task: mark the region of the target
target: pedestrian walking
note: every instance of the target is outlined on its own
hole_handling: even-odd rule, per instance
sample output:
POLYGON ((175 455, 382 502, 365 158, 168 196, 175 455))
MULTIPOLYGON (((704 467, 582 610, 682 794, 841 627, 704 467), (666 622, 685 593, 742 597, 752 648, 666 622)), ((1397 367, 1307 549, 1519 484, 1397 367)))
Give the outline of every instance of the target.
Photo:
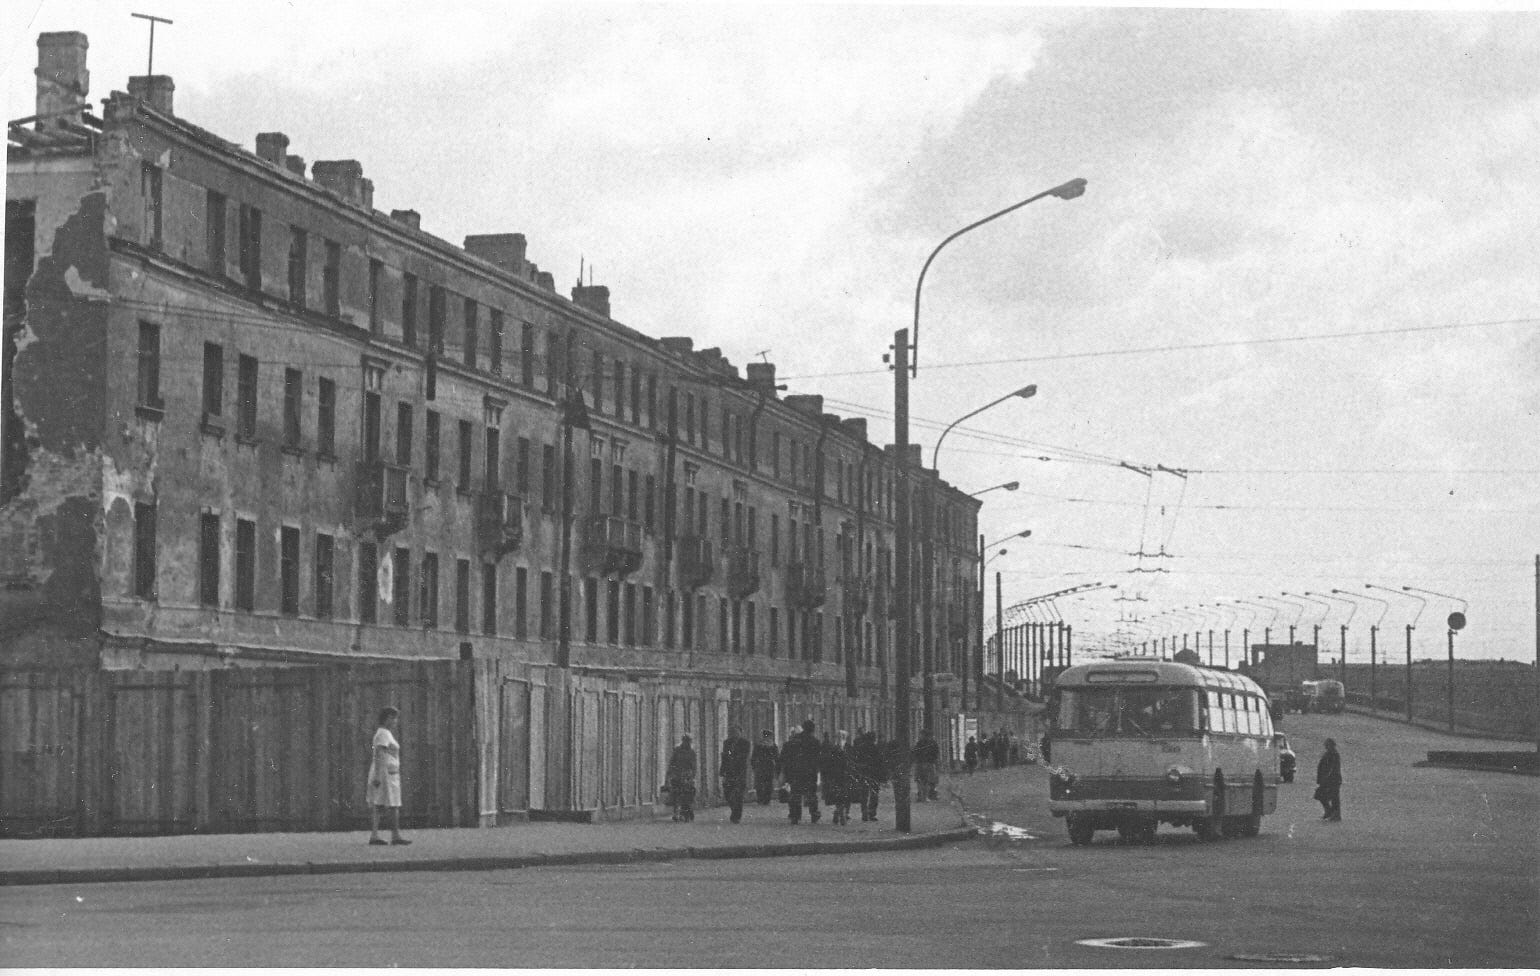
POLYGON ((937 789, 938 779, 937 766, 940 757, 939 746, 928 728, 920 732, 920 738, 911 751, 911 759, 914 764, 917 789, 917 802, 924 802, 938 799, 937 789))
POLYGON ((1006 766, 1007 750, 1008 746, 1005 732, 1001 730, 994 734, 991 744, 993 763, 995 769, 1002 769, 1006 766))
POLYGON ((781 762, 788 789, 788 818, 793 825, 800 823, 805 804, 812 824, 819 823, 818 786, 819 765, 822 745, 814 735, 815 724, 811 718, 802 723, 801 731, 789 738, 781 751, 781 762))
POLYGON ((691 822, 694 818, 693 807, 696 791, 698 763, 691 736, 687 734, 682 736, 680 743, 672 752, 665 777, 665 785, 672 805, 674 822, 691 822))
POLYGON ((975 771, 978 765, 979 759, 979 745, 975 736, 970 736, 965 746, 964 753, 964 763, 967 774, 972 775, 975 771))
POLYGON ((379 712, 376 730, 373 737, 366 798, 370 808, 371 831, 368 844, 384 846, 388 843, 379 836, 380 821, 384 812, 388 810, 391 836, 389 844, 403 846, 412 843, 400 833, 400 809, 402 802, 400 770, 400 747, 393 730, 398 721, 399 710, 388 705, 379 712))
POLYGON ((853 747, 852 762, 852 772, 860 802, 863 822, 876 822, 881 787, 888 779, 886 762, 874 731, 867 731, 859 734, 853 747))
POLYGON ((750 761, 754 776, 756 800, 759 805, 764 806, 770 803, 774 793, 775 781, 780 769, 780 751, 775 743, 772 731, 767 729, 762 731, 760 741, 753 746, 750 761))
POLYGON ((723 791, 730 810, 730 822, 735 824, 741 822, 749 772, 750 744, 738 727, 732 726, 723 744, 719 765, 719 775, 723 782, 723 791))
POLYGON ((1341 760, 1334 739, 1328 738, 1324 742, 1324 751, 1318 764, 1316 778, 1317 786, 1314 796, 1323 806, 1323 820, 1336 822, 1341 820, 1341 809, 1340 792, 1342 780, 1341 760))
POLYGON ((820 771, 824 802, 832 809, 832 822, 836 825, 846 825, 852 800, 851 778, 848 731, 840 730, 833 741, 826 742, 821 756, 820 771))

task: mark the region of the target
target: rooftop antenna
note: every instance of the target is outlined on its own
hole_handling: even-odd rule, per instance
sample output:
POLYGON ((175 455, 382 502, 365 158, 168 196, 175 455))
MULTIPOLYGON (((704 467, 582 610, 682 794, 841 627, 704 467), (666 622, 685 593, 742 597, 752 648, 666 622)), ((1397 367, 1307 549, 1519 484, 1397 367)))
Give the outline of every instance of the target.
POLYGON ((772 350, 763 350, 756 353, 756 355, 759 355, 764 363, 768 364, 768 353, 772 350))
POLYGON ((153 15, 138 13, 131 13, 131 17, 144 19, 150 22, 149 46, 149 55, 146 76, 153 76, 153 63, 154 35, 156 23, 165 23, 169 25, 174 22, 169 19, 153 15))
POLYGON ((580 270, 577 283, 580 288, 584 285, 584 278, 585 260, 584 256, 580 255, 580 270))

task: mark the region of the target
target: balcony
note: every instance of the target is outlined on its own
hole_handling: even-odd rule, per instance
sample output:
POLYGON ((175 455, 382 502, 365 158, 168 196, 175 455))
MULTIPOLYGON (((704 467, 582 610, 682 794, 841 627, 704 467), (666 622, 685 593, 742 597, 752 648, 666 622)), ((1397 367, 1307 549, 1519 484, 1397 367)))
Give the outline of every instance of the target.
POLYGON ((844 578, 841 583, 843 610, 846 615, 862 616, 866 613, 870 604, 869 596, 870 586, 866 580, 858 578, 844 578))
POLYGON ((795 608, 809 610, 821 607, 825 604, 827 597, 827 585, 823 570, 809 563, 790 563, 787 568, 786 577, 786 590, 788 602, 795 608))
POLYGON ((734 599, 743 599, 758 591, 760 587, 760 551, 743 546, 734 546, 729 550, 728 583, 729 594, 734 599))
POLYGON ((357 469, 355 507, 355 515, 361 521, 368 524, 377 535, 384 536, 397 531, 405 525, 409 517, 408 482, 408 468, 380 460, 360 462, 357 469))
POLYGON ((518 548, 522 544, 524 503, 521 496, 500 491, 483 491, 477 497, 476 526, 477 543, 481 552, 499 558, 503 555, 518 548))
POLYGON ((676 576, 680 587, 686 589, 695 589, 710 582, 715 575, 715 554, 708 538, 690 535, 680 537, 675 544, 676 560, 676 576))
POLYGON ((589 568, 602 575, 628 575, 639 569, 642 561, 642 528, 640 523, 613 516, 601 516, 588 517, 584 524, 583 554, 589 568))

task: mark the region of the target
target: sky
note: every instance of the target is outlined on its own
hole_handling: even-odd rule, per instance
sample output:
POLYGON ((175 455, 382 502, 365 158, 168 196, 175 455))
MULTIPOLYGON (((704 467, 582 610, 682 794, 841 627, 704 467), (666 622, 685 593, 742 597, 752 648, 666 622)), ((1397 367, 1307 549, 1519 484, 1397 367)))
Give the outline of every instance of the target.
POLYGON ((881 358, 914 316, 915 281, 932 250, 957 229, 1075 177, 1088 181, 1083 197, 1041 200, 955 239, 932 263, 923 285, 909 436, 930 455, 946 424, 1031 382, 1037 396, 1006 401, 951 431, 939 456, 943 478, 968 493, 1018 480, 984 495, 980 527, 995 551, 1004 604, 1084 584, 1118 585, 1053 602, 1083 650, 1110 646, 1111 635, 1207 629, 1308 635, 1317 623, 1333 657, 1347 622, 1349 662, 1368 661, 1368 624, 1400 655, 1402 627, 1415 621, 1415 656, 1443 657, 1447 614, 1464 607, 1459 657, 1535 660, 1540 504, 1540 14, 1532 10, 1356 11, 993 6, 412 3, 17 0, 0 11, 0 66, 8 119, 32 114, 36 34, 53 29, 88 33, 94 102, 145 70, 148 30, 134 10, 173 19, 155 33, 155 71, 175 77, 177 114, 251 149, 257 131, 282 130, 306 159, 357 158, 376 186, 376 207, 419 210, 423 229, 454 243, 473 233, 524 232, 532 259, 569 290, 582 265, 611 290, 613 318, 652 336, 688 335, 739 364, 766 358, 792 393, 822 393, 827 412, 868 418, 873 441, 892 441, 893 380, 881 358), (1335 589, 1386 600, 1308 602, 1335 589), (1276 611, 1214 606, 1277 597, 1276 611), (1435 593, 1421 609, 1402 586, 1435 593))

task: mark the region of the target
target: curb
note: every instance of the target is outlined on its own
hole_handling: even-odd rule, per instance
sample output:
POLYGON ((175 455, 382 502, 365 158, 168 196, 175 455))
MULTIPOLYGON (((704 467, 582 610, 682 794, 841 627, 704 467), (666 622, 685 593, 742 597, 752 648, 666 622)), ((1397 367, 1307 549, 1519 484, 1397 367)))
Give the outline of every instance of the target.
POLYGON ((920 850, 971 839, 977 835, 971 827, 914 836, 869 840, 819 841, 779 844, 637 849, 618 851, 584 851, 550 854, 495 856, 478 855, 465 857, 390 861, 287 862, 131 867, 78 868, 0 871, 0 887, 42 885, 186 880, 367 873, 475 871, 511 870, 524 868, 661 862, 690 859, 716 860, 920 850))

